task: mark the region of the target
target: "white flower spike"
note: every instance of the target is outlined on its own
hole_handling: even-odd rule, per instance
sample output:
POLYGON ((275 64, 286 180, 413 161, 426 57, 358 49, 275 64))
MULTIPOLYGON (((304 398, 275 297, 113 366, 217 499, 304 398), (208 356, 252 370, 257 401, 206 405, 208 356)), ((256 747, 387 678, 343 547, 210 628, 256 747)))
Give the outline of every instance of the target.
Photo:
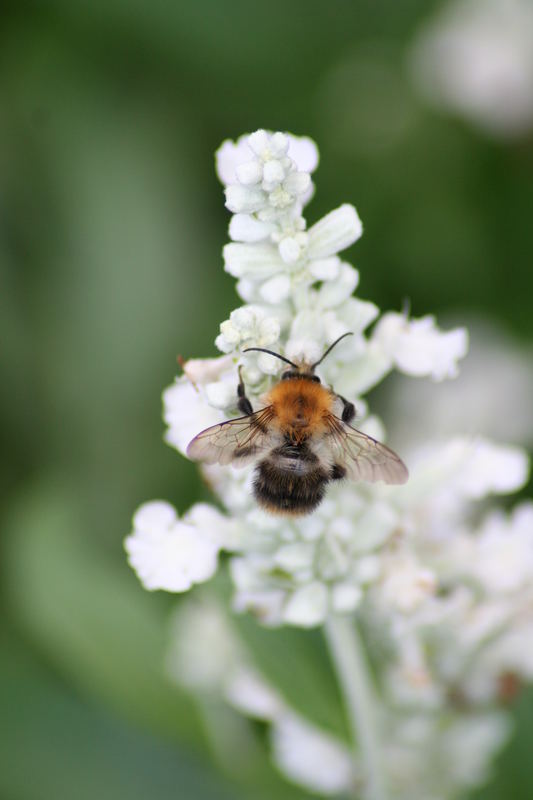
MULTIPOLYGON (((261 675, 261 664, 253 664, 216 612, 191 614, 192 623, 180 627, 168 663, 173 675, 192 691, 219 695, 241 712, 270 724, 273 758, 280 772, 321 797, 357 789, 363 800, 427 800, 431 797, 450 800, 486 779, 492 758, 510 733, 505 703, 520 684, 533 680, 533 510, 527 501, 508 515, 489 508, 493 496, 517 491, 528 478, 528 460, 522 449, 493 442, 474 434, 424 442, 405 452, 412 472, 405 487, 334 479, 321 503, 309 516, 275 516, 260 509, 254 499, 254 453, 241 470, 221 462, 203 466, 204 476, 225 511, 199 503, 180 519, 169 504, 159 501, 140 507, 125 545, 131 564, 146 588, 183 592, 209 579, 217 568, 219 551, 227 553, 235 613, 251 613, 263 626, 323 627, 354 739, 354 749, 302 718, 261 675), (213 648, 221 656, 213 665, 213 648)), ((318 163, 318 149, 308 138, 260 130, 235 142, 224 142, 217 154, 217 171, 225 187, 227 207, 233 212, 224 257, 226 271, 235 277, 242 302, 221 325, 216 341, 222 357, 187 361, 183 374, 163 394, 167 442, 183 454, 198 432, 253 410, 259 414, 285 366, 274 356, 248 348, 264 348, 292 361, 318 362, 329 347, 346 334, 316 370, 322 385, 330 385, 357 408, 357 428, 382 442, 386 433, 379 419, 370 415, 363 395, 394 369, 405 375, 439 382, 455 377, 469 344, 465 328, 442 332, 430 314, 416 320, 394 311, 381 315, 376 305, 353 296, 360 275, 338 255, 362 236, 362 225, 354 207, 345 203, 309 227, 302 213, 313 192, 311 175, 318 163), (247 407, 238 393, 240 377, 246 390, 247 407)), ((417 404, 422 430, 424 407, 417 404)))

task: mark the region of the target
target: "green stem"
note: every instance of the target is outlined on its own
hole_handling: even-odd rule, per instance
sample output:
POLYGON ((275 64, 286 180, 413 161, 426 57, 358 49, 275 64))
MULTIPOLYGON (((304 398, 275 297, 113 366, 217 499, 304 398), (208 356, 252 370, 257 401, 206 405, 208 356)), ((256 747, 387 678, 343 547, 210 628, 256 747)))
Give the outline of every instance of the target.
POLYGON ((331 614, 324 625, 325 635, 346 707, 357 758, 362 758, 364 764, 366 795, 367 800, 386 800, 387 794, 384 783, 376 710, 377 701, 372 680, 369 673, 363 646, 355 623, 351 617, 331 614))

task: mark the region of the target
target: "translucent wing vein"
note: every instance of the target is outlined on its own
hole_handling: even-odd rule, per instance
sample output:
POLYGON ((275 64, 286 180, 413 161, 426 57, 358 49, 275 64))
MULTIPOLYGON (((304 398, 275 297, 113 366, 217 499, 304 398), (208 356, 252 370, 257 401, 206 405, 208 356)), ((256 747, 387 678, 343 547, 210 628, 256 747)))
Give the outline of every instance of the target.
POLYGON ((272 411, 271 406, 249 415, 230 420, 210 427, 199 433, 190 443, 187 448, 187 454, 191 459, 210 464, 217 464, 226 465, 232 463, 237 466, 244 466, 257 458, 268 446, 269 434, 268 423, 272 417, 272 411))
POLYGON ((330 444, 335 462, 345 469, 347 477, 353 480, 363 480, 371 482, 382 480, 388 484, 404 484, 408 478, 408 469, 397 454, 392 450, 371 437, 353 428, 335 416, 331 414, 328 421, 330 444))

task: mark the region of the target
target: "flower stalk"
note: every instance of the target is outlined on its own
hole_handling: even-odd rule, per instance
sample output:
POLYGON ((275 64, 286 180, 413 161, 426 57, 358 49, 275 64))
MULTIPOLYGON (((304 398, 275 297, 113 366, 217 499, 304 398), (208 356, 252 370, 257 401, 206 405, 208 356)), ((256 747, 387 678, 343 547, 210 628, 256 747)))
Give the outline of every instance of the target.
POLYGON ((364 650, 364 646, 356 624, 353 619, 344 615, 330 614, 324 624, 324 633, 345 706, 350 727, 356 760, 363 764, 365 800, 387 800, 388 796, 386 789, 380 742, 377 700, 375 689, 364 650))

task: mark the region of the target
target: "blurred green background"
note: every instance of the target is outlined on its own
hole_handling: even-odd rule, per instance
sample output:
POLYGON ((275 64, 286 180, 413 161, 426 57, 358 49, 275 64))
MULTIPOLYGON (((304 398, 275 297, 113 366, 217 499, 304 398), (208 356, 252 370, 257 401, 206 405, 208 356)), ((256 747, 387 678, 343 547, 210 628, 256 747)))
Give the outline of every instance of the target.
MULTIPOLYGON (((214 171, 213 154, 223 139, 263 127, 310 135, 319 145, 322 160, 315 177, 318 192, 307 212, 311 222, 343 201, 355 203, 365 225, 365 236, 348 254, 361 271, 360 296, 397 310, 409 296, 415 317, 428 312, 460 319, 480 314, 496 321, 523 346, 533 340, 532 202, 533 139, 504 142, 488 139, 457 118, 427 109, 411 87, 405 67, 406 49, 420 23, 441 4, 424 0, 271 0, 266 4, 241 1, 50 0, 4 4, 0 34, 0 303, 2 568, 0 788, 1 800, 229 798, 307 797, 278 778, 267 762, 260 729, 246 769, 235 771, 213 759, 196 705, 167 681, 161 665, 174 597, 144 592, 126 563, 121 545, 134 509, 143 501, 162 496, 182 510, 204 494, 193 466, 163 444, 160 394, 177 373, 176 356, 213 356, 218 325, 237 304, 233 281, 222 269, 221 248, 227 239, 228 216, 214 171)), ((475 797, 510 800, 533 797, 529 749, 533 734, 533 703, 525 694, 516 707, 518 735, 498 763, 494 782, 475 797)), ((301 634, 294 646, 295 665, 318 640, 301 634)), ((285 648, 283 637, 268 640, 276 653, 285 648)), ((310 713, 320 719, 320 702, 310 713)))

